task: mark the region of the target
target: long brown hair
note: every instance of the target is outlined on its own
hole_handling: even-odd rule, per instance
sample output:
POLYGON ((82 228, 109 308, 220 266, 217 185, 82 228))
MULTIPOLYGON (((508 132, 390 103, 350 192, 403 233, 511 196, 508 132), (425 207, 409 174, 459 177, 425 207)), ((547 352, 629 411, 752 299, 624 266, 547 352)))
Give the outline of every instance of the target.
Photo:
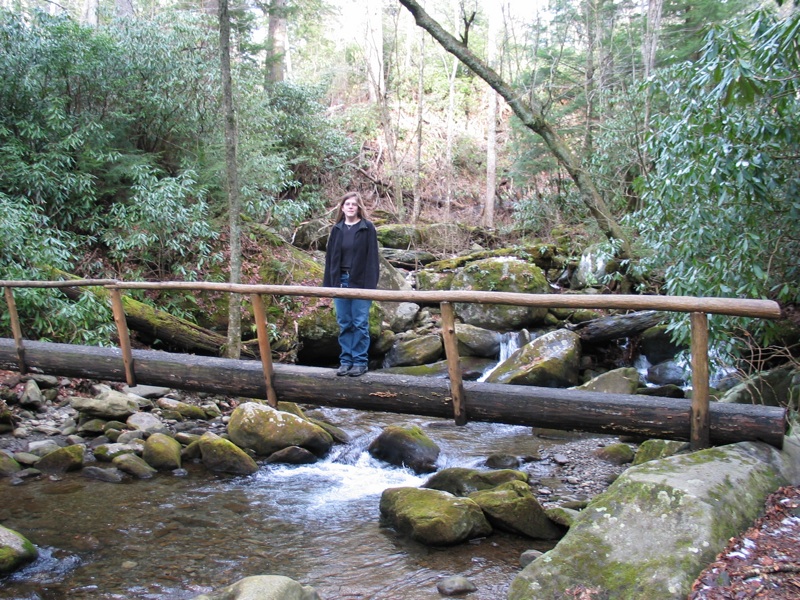
POLYGON ((349 199, 355 198, 357 200, 358 212, 358 217, 361 219, 366 219, 367 217, 366 207, 362 197, 359 192, 352 191, 347 193, 339 200, 337 210, 335 221, 337 223, 343 220, 345 217, 343 210, 343 204, 349 199))

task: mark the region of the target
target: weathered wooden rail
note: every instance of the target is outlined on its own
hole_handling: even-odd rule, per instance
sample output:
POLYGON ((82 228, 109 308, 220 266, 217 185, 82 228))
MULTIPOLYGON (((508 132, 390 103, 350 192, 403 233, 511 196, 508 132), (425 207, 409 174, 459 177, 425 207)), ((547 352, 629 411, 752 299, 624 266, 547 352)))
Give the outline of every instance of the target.
POLYGON ((779 305, 766 300, 625 295, 573 295, 456 291, 400 291, 192 282, 125 282, 113 280, 77 280, 73 281, 1 281, 12 322, 13 341, 0 339, 0 364, 15 366, 23 373, 30 367, 65 375, 144 383, 264 398, 274 407, 279 399, 353 408, 437 416, 453 415, 457 424, 465 424, 468 417, 475 420, 619 434, 626 433, 689 440, 695 450, 716 443, 758 439, 781 447, 785 430, 785 409, 709 403, 707 313, 760 318, 779 318, 779 305), (466 384, 462 381, 455 332, 454 301, 554 308, 581 308, 673 311, 691 313, 693 393, 692 401, 480 383, 466 384), (343 297, 395 302, 439 303, 442 310, 442 331, 450 381, 372 374, 364 378, 333 381, 329 370, 283 365, 273 366, 262 298, 262 294, 319 297, 343 297), (225 292, 250 296, 256 321, 261 363, 131 350, 121 294, 124 289, 164 289, 225 292), (23 341, 12 290, 16 287, 72 287, 101 285, 109 290, 120 342, 119 350, 23 341), (319 382, 328 378, 332 380, 321 395, 319 382), (258 385, 251 380, 256 371, 260 379, 258 385))

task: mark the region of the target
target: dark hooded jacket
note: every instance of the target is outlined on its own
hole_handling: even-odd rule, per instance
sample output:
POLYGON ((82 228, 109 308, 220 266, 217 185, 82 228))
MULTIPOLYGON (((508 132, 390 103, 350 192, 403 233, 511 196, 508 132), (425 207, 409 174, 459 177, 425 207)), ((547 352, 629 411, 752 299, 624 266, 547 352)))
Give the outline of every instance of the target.
MULTIPOLYGON (((377 233, 373 224, 369 221, 362 218, 355 233, 353 259, 350 269, 349 288, 376 289, 379 277, 379 266, 377 233)), ((341 263, 341 245, 344 221, 340 220, 333 226, 327 243, 324 275, 323 282, 323 287, 340 287, 341 263)))

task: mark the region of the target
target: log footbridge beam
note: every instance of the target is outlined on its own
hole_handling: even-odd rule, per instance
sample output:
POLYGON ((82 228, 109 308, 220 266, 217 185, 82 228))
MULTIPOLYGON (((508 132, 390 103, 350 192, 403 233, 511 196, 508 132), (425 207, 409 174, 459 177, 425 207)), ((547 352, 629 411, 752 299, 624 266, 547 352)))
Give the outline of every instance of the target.
POLYGON ((741 441, 762 441, 781 448, 787 424, 786 408, 709 403, 708 374, 708 313, 759 318, 778 318, 782 312, 777 304, 767 300, 621 295, 574 295, 455 291, 401 291, 188 282, 123 282, 115 280, 73 280, 69 281, 0 281, 9 311, 14 339, 0 338, 0 366, 18 369, 22 374, 33 368, 50 374, 165 386, 180 389, 266 399, 272 407, 280 400, 326 406, 438 417, 452 416, 460 426, 471 420, 620 435, 624 434, 689 441, 693 449, 741 441), (693 392, 691 400, 461 381, 452 302, 569 308, 594 308, 687 312, 691 315, 693 392), (333 370, 291 365, 273 365, 261 294, 319 297, 342 297, 394 302, 440 303, 442 311, 442 330, 450 380, 373 373, 357 378, 336 378, 333 370), (196 356, 155 351, 131 350, 121 292, 126 289, 164 289, 211 291, 250 295, 257 327, 261 362, 196 356), (24 341, 14 302, 12 288, 73 287, 98 286, 109 290, 120 345, 119 349, 24 341))

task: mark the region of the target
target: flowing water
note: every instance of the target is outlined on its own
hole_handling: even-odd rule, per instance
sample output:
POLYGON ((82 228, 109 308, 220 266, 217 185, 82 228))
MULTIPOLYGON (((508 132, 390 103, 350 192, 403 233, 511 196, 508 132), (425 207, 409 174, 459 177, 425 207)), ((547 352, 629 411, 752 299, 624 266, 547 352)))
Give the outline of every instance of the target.
MULTIPOLYGON (((0 580, 0 598, 29 599, 186 599, 219 588, 251 574, 280 574, 316 588, 323 599, 439 599, 435 584, 447 575, 465 575, 479 587, 470 600, 499 600, 519 569, 519 554, 530 548, 546 550, 553 544, 500 533, 451 548, 430 548, 409 540, 379 525, 379 499, 384 488, 421 485, 425 479, 404 469, 390 467, 371 458, 365 448, 388 424, 418 424, 443 449, 438 466, 479 466, 489 453, 508 453, 519 456, 553 451, 543 445, 564 443, 535 438, 528 427, 475 423, 460 428, 444 420, 338 409, 317 409, 308 413, 338 425, 353 437, 349 444, 335 447, 328 459, 312 465, 290 466, 264 465, 257 474, 246 477, 214 476, 198 465, 186 465, 187 475, 161 474, 152 479, 116 484, 95 481, 72 473, 11 486, 8 479, 0 480, 0 524, 24 534, 40 550, 40 558, 23 570, 0 580)), ((547 460, 524 465, 533 477, 546 476, 547 460)))

